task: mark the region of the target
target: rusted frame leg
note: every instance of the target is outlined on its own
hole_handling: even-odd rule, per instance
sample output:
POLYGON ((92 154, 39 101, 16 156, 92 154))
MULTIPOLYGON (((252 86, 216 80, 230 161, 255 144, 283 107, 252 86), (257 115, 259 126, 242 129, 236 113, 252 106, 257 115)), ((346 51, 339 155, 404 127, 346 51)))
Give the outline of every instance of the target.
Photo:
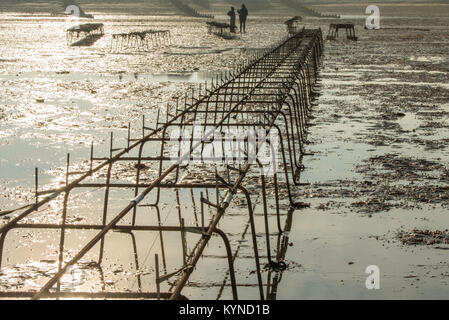
MULTIPOLYGON (((108 166, 106 180, 106 185, 104 198, 102 222, 103 226, 105 226, 107 221, 107 216, 109 199, 110 185, 111 172, 112 170, 113 162, 110 162, 108 166)), ((98 264, 101 264, 103 258, 104 250, 104 244, 105 240, 103 237, 100 242, 100 248, 98 264)))
POLYGON ((239 186, 238 189, 243 192, 245 196, 247 201, 251 232, 253 245, 254 257, 256 265, 256 270, 259 287, 260 300, 264 300, 263 283, 261 273, 260 260, 258 250, 257 239, 257 235, 255 227, 254 215, 252 203, 250 195, 248 191, 243 186, 239 186))

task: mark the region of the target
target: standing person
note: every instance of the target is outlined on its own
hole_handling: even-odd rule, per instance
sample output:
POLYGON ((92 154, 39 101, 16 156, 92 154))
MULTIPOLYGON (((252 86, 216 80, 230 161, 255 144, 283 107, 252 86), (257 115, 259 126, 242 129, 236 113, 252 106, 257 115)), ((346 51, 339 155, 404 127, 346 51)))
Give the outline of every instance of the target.
POLYGON ((248 11, 245 5, 243 4, 240 10, 238 10, 239 15, 240 27, 240 33, 246 33, 246 22, 248 14, 248 11))
POLYGON ((232 33, 236 33, 235 28, 236 30, 236 15, 235 8, 233 7, 231 7, 231 11, 228 12, 227 15, 230 16, 230 32, 232 33))

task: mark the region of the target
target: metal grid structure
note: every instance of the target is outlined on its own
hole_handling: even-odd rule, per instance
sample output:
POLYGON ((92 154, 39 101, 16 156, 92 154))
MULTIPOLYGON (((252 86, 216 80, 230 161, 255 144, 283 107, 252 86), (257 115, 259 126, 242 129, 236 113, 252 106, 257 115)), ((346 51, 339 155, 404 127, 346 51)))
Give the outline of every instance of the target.
POLYGON ((74 46, 90 45, 93 43, 104 35, 104 25, 101 23, 90 23, 86 24, 81 24, 67 29, 66 34, 66 40, 69 46, 74 46))
MULTIPOLYGON (((279 44, 254 56, 235 70, 219 77, 208 86, 200 87, 197 93, 192 90, 191 98, 185 96, 183 101, 177 100, 175 105, 168 105, 164 116, 158 113, 155 128, 148 127, 143 118, 142 137, 133 139, 129 125, 126 147, 116 148, 112 132, 109 157, 95 157, 92 143, 89 169, 85 172, 71 172, 70 154, 67 158, 65 185, 59 189, 40 191, 38 172, 36 168, 36 202, 17 211, 16 216, 0 229, 0 269, 2 267, 5 243, 8 233, 14 230, 59 230, 58 269, 37 291, 17 291, 1 292, 0 297, 31 298, 76 298, 185 299, 182 293, 214 235, 220 238, 226 251, 228 270, 219 293, 231 286, 233 299, 238 299, 238 285, 234 265, 239 249, 233 248, 227 234, 217 226, 239 194, 243 196, 248 216, 248 224, 244 234, 250 230, 258 293, 261 299, 274 299, 283 272, 286 268, 285 257, 294 210, 304 204, 293 200, 291 188, 300 185, 301 164, 310 109, 313 101, 323 43, 321 29, 311 30, 302 29, 299 33, 282 40, 279 44), (69 292, 61 289, 62 277, 85 256, 99 246, 98 260, 93 267, 101 271, 106 238, 113 230, 129 235, 134 247, 136 270, 139 266, 134 232, 154 232, 159 234, 163 267, 161 272, 159 255, 155 254, 155 291, 143 293, 140 276, 136 275, 139 288, 138 292, 69 292), (244 148, 245 160, 237 166, 219 164, 200 169, 210 175, 205 180, 186 183, 181 178, 182 172, 194 165, 184 163, 194 159, 198 150, 203 150, 210 141, 210 132, 227 128, 252 128, 258 126, 268 133, 275 129, 280 135, 280 170, 270 177, 264 175, 259 160, 254 164, 248 160, 248 148, 244 148), (104 192, 101 224, 68 223, 68 202, 74 190, 99 188, 104 192), (171 129, 192 129, 197 122, 212 129, 199 139, 191 138, 186 152, 179 151, 177 162, 167 155, 171 129), (167 273, 164 245, 164 234, 175 232, 181 234, 182 252, 182 264, 173 272, 167 273), (161 193, 175 191, 178 207, 178 225, 165 225, 161 218, 161 193), (29 223, 26 219, 57 199, 62 202, 62 210, 59 223, 29 223), (190 190, 194 211, 199 203, 200 216, 194 226, 187 225, 180 209, 179 190, 190 190), (73 231, 88 230, 96 233, 83 247, 69 257, 65 250, 68 231, 73 231), (258 189, 263 215, 263 230, 266 253, 262 256, 257 239, 255 204, 249 187, 258 189), (114 216, 110 214, 111 191, 116 190, 133 190, 134 198, 114 216), (134 164, 135 177, 133 182, 114 181, 114 168, 126 164, 134 164), (156 210, 156 224, 139 224, 140 209, 147 207, 156 210), (274 254, 270 237, 270 217, 276 218, 277 242, 274 254), (197 236, 193 250, 187 253, 186 234, 197 236), (156 165, 155 176, 150 179, 144 171, 151 164, 156 165), (290 208, 281 209, 281 194, 285 194, 290 208), (269 195, 274 196, 274 214, 268 205, 269 195), (262 279, 262 269, 269 270, 266 282, 262 279), (205 210, 211 211, 211 216, 206 223, 205 210), (101 179, 98 172, 105 172, 101 179), (283 226, 281 217, 286 217, 283 226), (199 190, 201 195, 194 195, 199 190), (126 217, 130 222, 124 223, 126 217)), ((268 138, 258 142, 257 151, 265 144, 272 145, 268 138)))
POLYGON ((134 50, 148 50, 165 45, 169 45, 171 40, 171 35, 169 30, 146 30, 142 31, 126 33, 112 34, 111 45, 111 52, 118 52, 129 49, 134 50))
POLYGON ((208 27, 208 34, 213 34, 228 40, 236 38, 236 36, 231 34, 232 33, 230 24, 214 21, 210 21, 205 23, 208 27))
POLYGON ((338 36, 339 29, 345 29, 346 34, 346 38, 349 40, 357 41, 358 39, 355 32, 355 27, 353 23, 347 22, 349 23, 334 23, 330 24, 328 34, 326 38, 328 40, 335 40, 338 36))

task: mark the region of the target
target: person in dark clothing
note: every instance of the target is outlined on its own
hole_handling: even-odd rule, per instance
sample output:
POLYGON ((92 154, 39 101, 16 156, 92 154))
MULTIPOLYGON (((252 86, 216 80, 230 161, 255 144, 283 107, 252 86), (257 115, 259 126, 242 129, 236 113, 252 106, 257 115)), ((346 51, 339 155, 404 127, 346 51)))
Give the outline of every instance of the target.
POLYGON ((248 14, 248 11, 245 5, 243 4, 240 10, 238 10, 240 25, 240 33, 246 33, 246 22, 248 14))
POLYGON ((235 8, 233 7, 231 7, 231 11, 228 12, 227 15, 230 16, 230 32, 232 33, 236 33, 235 28, 236 30, 236 15, 235 8))

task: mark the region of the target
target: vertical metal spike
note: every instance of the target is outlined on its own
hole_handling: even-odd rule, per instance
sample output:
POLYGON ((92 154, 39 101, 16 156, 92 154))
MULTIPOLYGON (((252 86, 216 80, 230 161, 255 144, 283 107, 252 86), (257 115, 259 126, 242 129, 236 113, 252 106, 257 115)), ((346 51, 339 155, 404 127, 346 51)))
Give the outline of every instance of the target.
POLYGON ((130 121, 128 124, 128 130, 127 143, 127 147, 129 150, 130 146, 130 130, 131 132, 130 127, 130 121))
POLYGON ((92 141, 91 144, 90 159, 90 171, 91 173, 93 169, 93 165, 94 149, 94 141, 92 141))
POLYGON ((218 176, 217 168, 215 165, 215 179, 216 195, 216 200, 217 206, 220 202, 220 195, 218 185, 218 180, 217 176, 218 176))
POLYGON ((169 121, 169 111, 170 105, 169 107, 169 102, 167 102, 166 113, 166 125, 169 121))
POLYGON ((113 133, 111 130, 110 137, 110 158, 112 158, 113 152, 113 133))
POLYGON ((66 171, 66 187, 69 183, 69 174, 70 158, 70 153, 68 153, 67 156, 66 171))
POLYGON ((205 226, 204 209, 204 204, 202 200, 203 198, 203 192, 201 192, 201 222, 202 232, 204 235, 205 231, 205 226))
POLYGON ((186 260, 187 255, 187 247, 186 240, 185 225, 184 218, 182 218, 181 221, 181 233, 182 241, 183 259, 183 263, 185 266, 187 259, 186 260))
POLYGON ((38 169, 36 166, 35 171, 35 202, 37 205, 38 201, 38 188, 39 182, 38 169))

